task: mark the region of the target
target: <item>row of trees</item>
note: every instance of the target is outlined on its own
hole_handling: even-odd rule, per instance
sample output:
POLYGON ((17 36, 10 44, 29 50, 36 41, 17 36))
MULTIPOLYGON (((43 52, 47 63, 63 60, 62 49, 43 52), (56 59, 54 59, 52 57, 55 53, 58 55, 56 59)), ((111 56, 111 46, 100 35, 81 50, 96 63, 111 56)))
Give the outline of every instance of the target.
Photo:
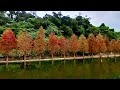
MULTIPOLYGON (((106 38, 101 35, 100 33, 95 37, 92 33, 90 34, 89 35, 87 39, 82 33, 79 38, 74 34, 68 39, 63 36, 59 38, 57 38, 53 31, 50 33, 48 41, 46 41, 45 36, 45 31, 42 26, 41 26, 39 30, 37 31, 37 35, 35 39, 33 39, 29 33, 25 31, 18 34, 16 38, 13 32, 10 28, 6 29, 2 35, 1 39, 0 40, 0 51, 5 57, 6 62, 7 60, 6 67, 8 66, 8 56, 11 52, 11 51, 15 50, 20 53, 18 54, 24 55, 24 66, 26 69, 26 55, 29 53, 33 52, 33 51, 38 53, 40 57, 38 58, 41 59, 41 54, 45 52, 45 51, 49 51, 52 57, 52 63, 53 65, 53 60, 54 54, 59 52, 60 54, 64 56, 65 59, 67 53, 73 53, 75 59, 75 57, 77 52, 82 52, 83 54, 83 62, 84 60, 84 53, 90 53, 92 56, 93 58, 93 54, 103 53, 107 52, 109 57, 109 52, 114 52, 114 56, 116 52, 119 53, 120 51, 120 40, 114 40, 116 39, 110 40, 106 37, 106 38)), ((101 59, 101 56, 100 57, 101 59)), ((75 60, 74 61, 75 63, 75 60)))

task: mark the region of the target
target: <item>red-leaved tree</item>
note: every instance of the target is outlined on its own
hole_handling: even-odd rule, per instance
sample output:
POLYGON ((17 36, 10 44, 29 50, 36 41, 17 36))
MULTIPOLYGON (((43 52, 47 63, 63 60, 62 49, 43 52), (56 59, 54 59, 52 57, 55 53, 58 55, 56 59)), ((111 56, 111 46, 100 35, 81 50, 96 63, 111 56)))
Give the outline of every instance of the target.
POLYGON ((117 53, 118 55, 120 48, 120 40, 116 40, 115 44, 113 45, 115 45, 114 49, 115 53, 117 53))
POLYGON ((13 32, 9 27, 8 29, 6 29, 3 33, 0 43, 0 50, 3 55, 5 55, 5 60, 7 61, 6 64, 6 69, 8 65, 8 56, 11 50, 16 48, 17 46, 17 42, 15 36, 13 32))
POLYGON ((117 40, 117 44, 116 48, 119 55, 120 57, 120 40, 117 40))
POLYGON ((109 60, 109 54, 110 52, 108 46, 109 48, 109 42, 110 42, 108 37, 105 37, 104 41, 106 45, 107 51, 106 50, 107 54, 108 62, 109 60))
POLYGON ((116 63, 116 59, 115 55, 116 49, 115 50, 116 46, 116 40, 114 39, 113 38, 110 42, 111 53, 112 51, 114 54, 114 59, 116 63))
POLYGON ((102 35, 99 33, 96 37, 99 47, 99 52, 98 50, 101 61, 102 63, 102 58, 100 53, 103 53, 107 51, 107 49, 105 41, 102 35))
POLYGON ((63 53, 64 57, 64 65, 65 63, 65 59, 66 55, 65 55, 68 51, 68 41, 63 35, 59 40, 60 51, 62 55, 63 53))
POLYGON ((33 47, 33 40, 31 36, 30 36, 28 32, 21 32, 17 37, 17 47, 21 54, 22 52, 24 56, 24 68, 26 68, 26 57, 27 53, 32 51, 33 47))
POLYGON ((53 32, 51 32, 49 36, 48 45, 48 49, 52 57, 52 66, 53 64, 53 56, 56 51, 58 51, 59 47, 58 42, 58 40, 53 32))
POLYGON ((90 35, 89 33, 88 39, 89 49, 89 53, 91 53, 92 55, 92 59, 93 61, 93 53, 98 53, 99 49, 99 45, 94 35, 91 33, 90 35))

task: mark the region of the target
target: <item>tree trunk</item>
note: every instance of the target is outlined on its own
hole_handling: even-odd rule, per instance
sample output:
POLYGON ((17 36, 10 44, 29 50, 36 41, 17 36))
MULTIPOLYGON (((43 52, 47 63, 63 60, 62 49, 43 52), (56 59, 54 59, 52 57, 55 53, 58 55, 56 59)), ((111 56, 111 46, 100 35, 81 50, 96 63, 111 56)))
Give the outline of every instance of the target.
POLYGON ((114 52, 114 57, 116 63, 116 57, 114 52))
POLYGON ((84 62, 84 51, 83 53, 83 64, 84 62))
POLYGON ((64 53, 64 66, 65 64, 65 51, 64 53))
POLYGON ((52 66, 54 62, 53 59, 53 52, 52 54, 52 66))
POLYGON ((70 56, 68 52, 68 58, 70 56))
POLYGON ((8 54, 6 57, 6 70, 8 67, 8 54))
POLYGON ((93 52, 92 54, 92 63, 93 61, 93 52))
POLYGON ((74 65, 75 63, 75 52, 74 54, 74 65))
POLYGON ((24 52, 24 69, 26 69, 26 52, 24 52))
POLYGON ((24 56, 26 55, 23 55, 23 59, 24 61, 24 56))
POLYGON ((41 54, 40 52, 39 60, 39 64, 41 67, 41 54))
POLYGON ((99 52, 100 62, 102 62, 101 52, 100 54, 99 52))
POLYGON ((102 59, 102 55, 101 58, 101 62, 103 62, 102 59))
POLYGON ((61 59, 62 57, 62 52, 61 54, 61 59))
POLYGON ((99 58, 101 61, 100 51, 99 53, 99 58))
POLYGON ((109 53, 107 51, 107 55, 108 61, 109 63, 109 53))
POLYGON ((76 56, 77 58, 77 54, 76 52, 76 56))

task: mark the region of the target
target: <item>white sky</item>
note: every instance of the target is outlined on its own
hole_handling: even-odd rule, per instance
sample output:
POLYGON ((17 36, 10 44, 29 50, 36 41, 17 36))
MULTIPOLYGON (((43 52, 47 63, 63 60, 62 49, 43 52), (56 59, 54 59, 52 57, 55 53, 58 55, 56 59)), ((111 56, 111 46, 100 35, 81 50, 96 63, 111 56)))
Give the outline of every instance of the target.
MULTIPOLYGON (((68 15, 73 18, 77 15, 79 15, 79 12, 81 12, 82 17, 83 16, 86 16, 87 14, 87 17, 91 17, 91 21, 90 19, 91 24, 96 25, 94 26, 98 26, 102 24, 100 23, 105 23, 105 25, 111 27, 109 28, 114 28, 116 32, 117 31, 120 31, 120 11, 65 11, 61 11, 62 13, 62 15, 67 16, 68 15)), ((36 11, 38 16, 41 17, 43 17, 46 13, 52 15, 52 13, 53 11, 40 11, 36 11)), ((55 11, 53 12, 58 12, 60 11, 55 11)))

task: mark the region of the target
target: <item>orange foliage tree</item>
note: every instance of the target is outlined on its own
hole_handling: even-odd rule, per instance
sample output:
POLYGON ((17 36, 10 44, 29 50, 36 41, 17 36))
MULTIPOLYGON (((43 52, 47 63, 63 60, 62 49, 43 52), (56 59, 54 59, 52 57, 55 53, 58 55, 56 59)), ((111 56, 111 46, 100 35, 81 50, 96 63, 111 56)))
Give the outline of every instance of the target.
POLYGON ((114 51, 115 63, 116 61, 115 53, 119 53, 120 47, 120 40, 115 40, 114 47, 114 51))
POLYGON ((8 56, 11 50, 16 48, 17 46, 17 42, 15 36, 13 32, 9 27, 8 29, 6 29, 3 33, 2 38, 1 36, 0 46, 0 50, 3 55, 5 55, 5 60, 7 61, 6 64, 6 69, 8 65, 8 56))
POLYGON ((58 40, 53 32, 51 32, 49 36, 48 45, 48 49, 52 57, 52 66, 53 64, 53 56, 56 51, 58 51, 59 47, 58 42, 58 40))
POLYGON ((66 54, 69 58, 69 47, 70 49, 69 43, 69 39, 66 38, 66 54))
POLYGON ((108 37, 104 37, 106 38, 104 40, 106 45, 107 51, 106 50, 108 59, 109 61, 109 51, 110 53, 109 48, 109 42, 110 42, 108 37))
MULTIPOLYGON (((74 60, 75 58, 75 52, 76 54, 79 50, 79 43, 76 35, 74 34, 73 34, 70 39, 69 41, 69 45, 70 53, 71 51, 74 55, 74 60)), ((75 59, 74 62, 75 64, 75 59)))
POLYGON ((113 46, 110 40, 108 45, 107 49, 108 47, 108 52, 113 52, 113 46))
POLYGON ((88 48, 89 52, 90 53, 92 54, 92 61, 93 59, 93 53, 98 53, 99 49, 99 46, 97 41, 94 35, 92 33, 90 34, 89 34, 88 38, 89 50, 88 48))
MULTIPOLYGON (((110 53, 113 52, 113 47, 111 41, 109 40, 107 47, 107 52, 110 53)), ((108 55, 108 61, 109 59, 109 54, 108 55)))
POLYGON ((116 40, 115 44, 113 45, 115 45, 114 50, 116 53, 119 53, 120 47, 120 40, 116 40))
MULTIPOLYGON (((109 44, 108 48, 109 52, 113 52, 114 54, 114 59, 115 57, 115 47, 116 49, 115 45, 116 47, 115 43, 116 41, 117 40, 113 39, 109 42, 109 44)), ((115 61, 116 61, 116 60, 115 59, 115 61)))
MULTIPOLYGON (((59 40, 60 51, 62 55, 63 53, 64 57, 64 60, 65 59, 65 55, 68 51, 68 44, 69 46, 68 41, 63 35, 59 40)), ((64 61, 64 65, 65 64, 65 60, 64 61)))
POLYGON ((118 50, 116 50, 119 54, 120 57, 120 40, 117 40, 117 46, 114 48, 118 50))
POLYGON ((30 36, 28 32, 21 32, 17 37, 17 48, 21 54, 22 52, 24 56, 24 68, 26 68, 26 56, 29 51, 30 53, 33 47, 33 40, 31 36, 30 36))
POLYGON ((88 52, 88 42, 85 36, 82 34, 79 39, 79 51, 83 53, 83 63, 84 61, 84 53, 87 52, 88 52))
POLYGON ((45 33, 43 27, 39 27, 41 28, 37 31, 37 35, 34 41, 34 50, 39 53, 40 57, 39 56, 39 61, 41 59, 41 55, 45 50, 46 44, 45 37, 45 33))
POLYGON ((107 49, 105 41, 102 35, 99 33, 96 37, 99 47, 99 52, 98 50, 99 54, 101 61, 102 63, 102 59, 101 58, 102 58, 100 54, 101 53, 103 53, 107 51, 107 49))

